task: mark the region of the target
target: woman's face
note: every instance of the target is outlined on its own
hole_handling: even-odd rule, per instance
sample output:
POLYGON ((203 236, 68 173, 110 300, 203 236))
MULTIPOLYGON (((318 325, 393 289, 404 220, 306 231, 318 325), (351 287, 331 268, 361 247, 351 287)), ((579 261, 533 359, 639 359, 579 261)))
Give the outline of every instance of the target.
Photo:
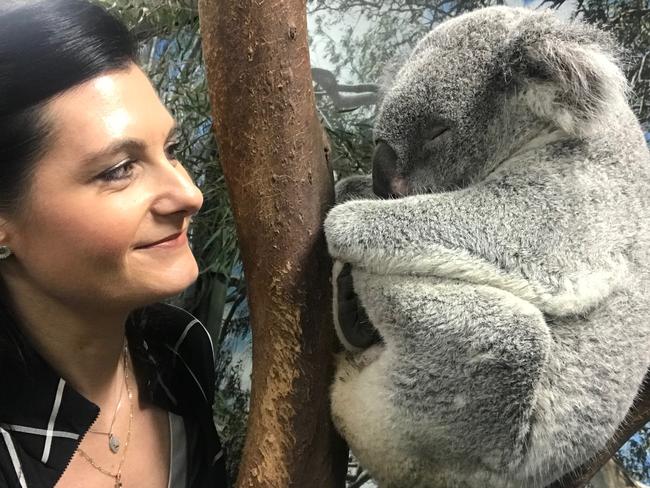
POLYGON ((188 245, 186 234, 190 218, 202 206, 202 195, 174 154, 176 138, 174 121, 159 100, 148 79, 139 68, 133 65, 127 70, 106 73, 62 94, 48 104, 47 113, 54 130, 48 152, 36 165, 26 204, 17 215, 7 218, 1 238, 13 251, 14 257, 6 261, 10 281, 19 284, 21 291, 34 291, 65 302, 82 306, 135 307, 179 293, 197 278, 197 265, 188 245))

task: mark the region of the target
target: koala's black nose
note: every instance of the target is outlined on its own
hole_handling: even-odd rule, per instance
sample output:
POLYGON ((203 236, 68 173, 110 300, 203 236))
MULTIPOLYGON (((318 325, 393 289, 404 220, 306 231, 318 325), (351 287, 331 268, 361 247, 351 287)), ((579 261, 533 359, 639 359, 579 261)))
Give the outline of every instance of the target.
POLYGON ((397 173, 397 155, 390 145, 380 140, 375 147, 372 163, 373 191, 378 197, 385 198, 402 196, 406 193, 405 188, 405 179, 397 173))

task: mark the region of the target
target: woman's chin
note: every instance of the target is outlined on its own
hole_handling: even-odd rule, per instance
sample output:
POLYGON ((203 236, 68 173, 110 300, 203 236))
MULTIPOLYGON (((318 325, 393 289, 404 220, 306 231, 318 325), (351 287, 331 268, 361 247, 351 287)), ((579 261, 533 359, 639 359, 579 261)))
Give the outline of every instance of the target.
POLYGON ((153 272, 148 273, 147 279, 147 283, 143 283, 143 290, 152 297, 148 302, 154 302, 175 296, 184 291, 195 282, 198 276, 198 267, 196 262, 193 257, 185 263, 161 269, 158 269, 153 272))

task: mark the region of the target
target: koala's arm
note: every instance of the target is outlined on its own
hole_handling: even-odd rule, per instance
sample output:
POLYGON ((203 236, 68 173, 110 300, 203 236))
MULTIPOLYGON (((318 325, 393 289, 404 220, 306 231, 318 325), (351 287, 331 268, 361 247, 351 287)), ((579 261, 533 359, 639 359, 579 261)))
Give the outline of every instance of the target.
POLYGON ((603 196, 599 208, 588 195, 597 191, 583 181, 578 185, 571 178, 524 171, 517 175, 504 174, 463 190, 386 200, 353 200, 334 207, 324 223, 330 253, 334 258, 379 274, 413 274, 446 277, 493 286, 506 290, 538 306, 542 311, 556 315, 580 313, 592 307, 611 293, 626 276, 626 263, 616 251, 615 236, 611 240, 598 238, 599 228, 588 221, 598 214, 600 224, 616 205, 603 196))

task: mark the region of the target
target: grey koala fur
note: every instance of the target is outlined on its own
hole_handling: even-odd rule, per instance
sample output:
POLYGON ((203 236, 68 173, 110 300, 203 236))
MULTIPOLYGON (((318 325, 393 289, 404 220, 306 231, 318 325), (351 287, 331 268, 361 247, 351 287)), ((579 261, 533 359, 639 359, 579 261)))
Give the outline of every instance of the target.
POLYGON ((369 176, 342 181, 337 188, 338 205, 331 210, 324 224, 330 253, 338 261, 352 264, 355 291, 384 342, 365 350, 342 353, 331 395, 334 421, 360 461, 383 487, 536 488, 545 486, 603 449, 631 406, 650 362, 650 156, 640 127, 626 100, 626 82, 617 64, 615 46, 601 31, 579 23, 565 24, 551 14, 506 7, 492 7, 460 16, 435 28, 417 46, 396 77, 381 106, 375 128, 376 139, 395 154, 390 183, 404 198, 376 199, 369 176))

